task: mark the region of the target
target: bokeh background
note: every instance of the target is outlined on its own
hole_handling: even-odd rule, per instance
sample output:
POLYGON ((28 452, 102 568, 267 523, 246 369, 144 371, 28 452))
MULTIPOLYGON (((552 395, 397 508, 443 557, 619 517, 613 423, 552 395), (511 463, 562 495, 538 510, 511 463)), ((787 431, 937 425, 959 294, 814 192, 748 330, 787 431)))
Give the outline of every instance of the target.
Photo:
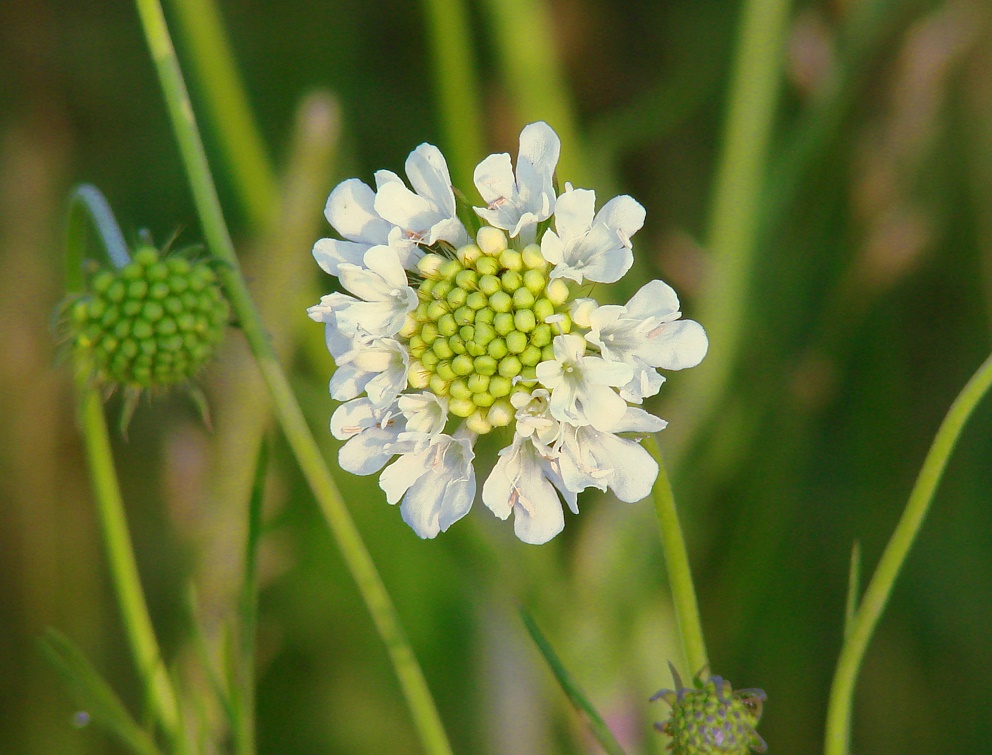
MULTIPOLYGON (((735 55, 746 8, 771 14, 771 3, 718 0, 492 0, 465 3, 479 93, 465 92, 483 116, 474 161, 495 150, 514 152, 521 125, 545 117, 564 138, 560 180, 637 197, 649 212, 634 245, 639 264, 619 299, 653 276, 677 287, 686 314, 711 328, 711 366, 672 375, 652 409, 673 423, 661 436, 686 528, 714 673, 769 694, 761 732, 775 754, 820 751, 827 692, 840 644, 850 552, 858 540, 867 573, 875 566, 946 407, 989 351, 992 329, 992 9, 985 0, 830 0, 784 3, 782 43, 764 51, 776 61, 770 140, 728 128, 735 55), (757 148, 756 171, 740 195, 738 225, 718 230, 716 198, 732 140, 757 148), (720 287, 740 274, 737 300, 720 287)), ((0 753, 118 753, 118 745, 98 728, 73 726, 76 705, 35 644, 44 627, 57 627, 81 647, 139 717, 143 703, 110 588, 74 414, 70 368, 60 357, 52 314, 63 295, 61 263, 66 194, 75 183, 93 182, 107 194, 129 239, 147 227, 158 240, 200 241, 197 218, 135 10, 109 0, 4 0, 0 5, 0 753)), ((653 509, 588 495, 553 544, 525 547, 481 506, 434 542, 418 541, 371 480, 337 476, 410 635, 458 753, 597 752, 522 628, 516 606, 526 606, 631 753, 660 753, 665 743, 650 727, 666 710, 646 698, 671 682, 666 662, 680 659, 653 509)), ((303 310, 331 285, 308 254, 313 240, 329 232, 320 212, 336 181, 385 167, 399 172, 408 151, 425 140, 457 151, 457 112, 442 117, 438 89, 453 40, 432 35, 430 3, 227 0, 218 4, 260 138, 247 125, 225 141, 209 87, 224 78, 223 55, 196 68, 181 2, 167 3, 236 243, 314 430, 333 460, 322 329, 303 310)), ((181 393, 143 402, 116 454, 141 571, 163 652, 199 705, 200 726, 223 752, 223 722, 211 697, 204 661, 231 626, 248 493, 259 436, 268 425, 266 401, 238 332, 232 329, 224 352, 202 380, 214 416, 212 432, 181 393)), ((992 401, 985 400, 966 429, 868 654, 856 698, 854 741, 858 753, 986 752, 992 681, 992 401)), ((258 748, 265 753, 414 753, 419 747, 384 649, 296 465, 274 430, 265 505, 258 655, 258 748)), ((463 155, 455 179, 472 170, 463 155)))

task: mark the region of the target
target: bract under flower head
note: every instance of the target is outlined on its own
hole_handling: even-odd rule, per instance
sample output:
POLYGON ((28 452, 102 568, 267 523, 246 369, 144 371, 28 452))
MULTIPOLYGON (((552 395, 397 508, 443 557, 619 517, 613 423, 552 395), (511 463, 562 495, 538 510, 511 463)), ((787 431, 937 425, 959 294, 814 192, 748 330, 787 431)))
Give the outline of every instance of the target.
POLYGON ((401 502, 402 517, 421 537, 432 538, 466 514, 477 496, 473 447, 478 437, 492 433, 507 441, 482 489, 483 502, 501 519, 513 514, 515 533, 526 543, 544 543, 564 527, 563 502, 577 514, 576 494, 589 487, 613 491, 621 501, 636 501, 648 495, 659 468, 630 435, 662 429, 664 422, 628 405, 656 392, 663 379, 655 368, 679 369, 697 363, 705 352, 705 334, 695 322, 679 320, 678 300, 663 282, 651 282, 623 308, 575 298, 579 283, 616 281, 632 266, 630 237, 643 225, 644 209, 629 196, 616 197, 596 213, 593 192, 570 188, 556 199, 553 179, 560 146, 549 125, 537 122, 523 129, 515 174, 508 155, 490 155, 475 169, 476 184, 487 206, 475 210, 486 223, 471 236, 455 212, 454 194, 443 155, 430 144, 416 148, 405 165, 412 191, 392 172, 378 171, 375 191, 354 178, 340 184, 328 199, 326 217, 345 239, 321 239, 313 249, 317 260, 349 293, 330 293, 308 311, 312 319, 325 323, 327 346, 338 365, 330 384, 332 398, 346 402, 333 414, 332 433, 346 442, 340 453, 341 467, 360 475, 381 472, 380 483, 390 503, 401 502))

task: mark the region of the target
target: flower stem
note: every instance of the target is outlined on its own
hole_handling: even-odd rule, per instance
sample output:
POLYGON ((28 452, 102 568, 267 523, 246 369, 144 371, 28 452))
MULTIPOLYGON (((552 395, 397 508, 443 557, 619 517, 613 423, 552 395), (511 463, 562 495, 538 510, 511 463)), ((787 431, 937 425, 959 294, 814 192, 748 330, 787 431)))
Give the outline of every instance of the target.
POLYGON ((660 449, 654 436, 649 434, 642 443, 658 464, 659 472, 652 491, 654 501, 659 520, 661 538, 679 631, 690 676, 698 673, 708 666, 708 661, 688 555, 676 507, 673 493, 660 449))
POLYGON ((967 383, 950 408, 936 435, 923 464, 904 511, 882 556, 847 632, 835 672, 828 705, 825 746, 825 755, 846 755, 849 747, 851 718, 856 680, 870 639, 886 605, 896 579, 925 518, 946 464, 967 420, 979 402, 992 386, 992 356, 990 356, 967 383))
MULTIPOLYGON (((76 386, 79 399, 79 418, 101 531, 111 576, 128 643, 154 717, 178 753, 184 750, 177 699, 161 655, 143 592, 128 528, 100 393, 91 383, 84 365, 77 364, 76 386)), ((70 294, 83 292, 83 264, 88 221, 92 222, 108 258, 117 269, 129 263, 129 254, 121 232, 106 200, 97 188, 84 184, 75 190, 70 199, 67 243, 65 260, 67 289, 70 294)))
POLYGON ((219 271, 229 299, 270 393, 280 425, 366 603, 377 629, 387 648, 425 750, 430 753, 450 753, 450 745, 425 680, 392 603, 374 563, 323 459, 275 353, 243 278, 212 178, 187 91, 164 18, 159 0, 136 0, 147 41, 156 67, 190 182, 206 240, 214 255, 225 263, 219 271))

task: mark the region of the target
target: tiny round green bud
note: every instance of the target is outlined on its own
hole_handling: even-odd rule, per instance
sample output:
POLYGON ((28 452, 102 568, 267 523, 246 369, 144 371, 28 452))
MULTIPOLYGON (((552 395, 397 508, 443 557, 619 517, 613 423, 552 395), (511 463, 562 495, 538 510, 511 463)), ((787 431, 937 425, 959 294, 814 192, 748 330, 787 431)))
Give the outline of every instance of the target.
POLYGON ((467 349, 464 340, 457 334, 456 334, 448 338, 448 343, 450 347, 455 354, 464 354, 467 349))
POLYGON ((455 282, 457 286, 467 291, 471 291, 477 289, 478 278, 478 274, 475 270, 467 269, 458 273, 455 278, 455 282))
POLYGON ((496 313, 491 307, 488 306, 481 309, 476 312, 475 321, 475 325, 484 324, 492 324, 494 320, 496 313))
POLYGON ((146 279, 151 282, 164 282, 169 278, 170 272, 167 265, 164 262, 160 261, 148 266, 146 273, 146 279))
POLYGON ((497 256, 507 248, 507 238, 504 232, 497 228, 489 226, 482 226, 478 232, 476 238, 479 247, 486 255, 497 256))
POLYGON ((555 306, 548 298, 540 298, 535 301, 533 309, 536 319, 541 323, 545 322, 547 318, 555 314, 555 306))
POLYGON ((449 359, 454 356, 454 352, 450 344, 448 339, 442 338, 437 338, 431 346, 434 353, 441 359, 449 359))
POLYGON ((449 412, 457 417, 466 418, 470 416, 476 412, 476 405, 471 399, 451 398, 448 403, 449 412))
POLYGON ((168 297, 172 290, 170 284, 166 281, 159 280, 154 282, 149 286, 148 297, 157 300, 163 300, 168 297))
POLYGON ((474 394, 486 391, 488 389, 491 378, 485 375, 481 375, 476 373, 469 376, 466 380, 467 386, 472 393, 474 394))
POLYGON ((496 372, 498 363, 496 359, 488 355, 482 355, 477 357, 473 361, 473 371, 484 376, 491 376, 496 372))
POLYGON ((547 269, 547 262, 543 255, 540 247, 536 244, 529 244, 522 252, 522 256, 523 262, 526 268, 541 271, 547 269))
POLYGON ((507 249, 499 254, 499 261, 501 265, 509 271, 513 271, 518 272, 522 270, 524 265, 521 253, 514 249, 507 249))
POLYGON ((138 249, 131 260, 139 265, 147 267, 156 263, 159 259, 159 255, 157 250, 151 247, 146 246, 138 249))
POLYGON ((456 253, 458 258, 464 266, 469 266, 476 262, 482 255, 482 251, 476 244, 469 244, 458 249, 456 253))
POLYGON ((156 321, 163 317, 164 313, 163 307, 156 301, 146 301, 142 309, 142 315, 145 320, 152 322, 156 321))
POLYGON ((543 293, 547 282, 545 275, 539 270, 529 269, 523 275, 523 283, 526 288, 533 296, 537 297, 543 293))
POLYGON ((526 335, 519 331, 515 330, 506 335, 505 340, 508 351, 512 354, 521 354, 528 346, 528 339, 526 335))
POLYGON ((471 400, 473 394, 469 389, 464 378, 459 378, 451 382, 449 389, 449 395, 454 399, 471 400))
POLYGON ((447 313, 437 319, 437 330, 439 335, 445 337, 449 337, 453 335, 457 332, 459 326, 451 313, 447 313))
POLYGON ((474 364, 472 358, 465 354, 460 354, 455 356, 451 363, 451 368, 456 376, 464 376, 468 375, 474 371, 474 364))
POLYGON ((533 345, 529 345, 524 351, 520 353, 520 359, 523 365, 531 367, 536 366, 542 359, 542 354, 541 349, 533 345))
POLYGON ((419 360, 412 360, 409 365, 407 375, 409 386, 417 390, 424 390, 430 385, 431 373, 419 360))
POLYGON ((473 323, 475 318, 475 311, 469 307, 465 306, 462 306, 455 310, 453 314, 454 320, 459 326, 473 323))
POLYGON ((504 313, 509 312, 512 308, 512 297, 504 291, 499 291, 489 296, 489 305, 496 313, 504 313))
POLYGON ((420 324, 415 320, 412 315, 407 314, 399 332, 399 335, 404 338, 409 338, 420 330, 420 324))
POLYGON ((450 311, 447 305, 439 301, 433 301, 428 305, 426 313, 429 320, 437 322, 446 314, 450 311))
POLYGON ((509 395, 513 388, 512 379, 501 375, 495 375, 490 378, 490 382, 487 391, 496 398, 504 397, 509 395))
POLYGON ((116 279, 114 274, 108 270, 101 270, 93 276, 91 283, 91 287, 93 291, 99 294, 105 294, 116 279))
POLYGON ((515 410, 511 403, 507 400, 499 399, 492 405, 487 413, 487 419, 489 423, 495 427, 506 427, 515 419, 515 410))
POLYGON ((501 336, 505 336, 514 330, 514 315, 509 312, 502 312, 497 314, 494 320, 493 325, 494 331, 501 336))
POLYGON ((536 326, 536 319, 532 310, 526 309, 520 309, 514 315, 514 323, 516 330, 526 333, 531 332, 536 326))
POLYGON ((466 344, 474 339, 476 330, 474 325, 465 325, 460 327, 458 335, 466 344))
POLYGON ((438 328, 436 324, 432 322, 427 322, 422 325, 420 331, 420 337, 426 345, 431 345, 438 336, 438 328))
POLYGON ((474 340, 466 342, 465 346, 466 348, 466 353, 473 357, 483 356, 486 352, 485 346, 478 343, 474 340))
POLYGON ((429 278, 423 281, 418 288, 419 299, 424 300, 426 295, 432 294, 434 288, 437 282, 437 279, 429 278))
POLYGON ((480 346, 485 347, 497 335, 493 326, 491 325, 477 320, 474 327, 474 339, 480 346))
POLYGON ((429 304, 427 302, 421 301, 413 312, 414 316, 418 321, 423 322, 431 319, 428 315, 429 304))
POLYGON ((457 373, 452 369, 452 363, 446 359, 439 362, 436 367, 435 370, 436 375, 440 376, 444 381, 451 381, 458 377, 457 373))
POLYGON ((507 349, 505 341, 501 338, 495 338, 487 344, 487 354, 497 360, 501 359, 509 353, 507 349))
POLYGON ((419 335, 413 335, 410 339, 408 344, 410 353, 417 358, 421 357, 428 348, 428 346, 419 335))
POLYGON ((124 300, 127 292, 127 288, 125 283, 122 279, 117 279, 107 288, 106 297, 110 302, 119 303, 124 300))
POLYGON ((446 259, 440 266, 438 272, 445 281, 452 281, 464 268, 463 264, 458 259, 446 259))
POLYGON ((475 268, 480 276, 490 275, 494 275, 501 269, 498 260, 493 257, 483 257, 476 261, 475 268))
POLYGON ((547 297, 555 307, 563 305, 568 300, 569 294, 568 284, 561 278, 554 278, 548 283, 547 290, 547 297))
POLYGON ((438 254, 427 254, 417 262, 417 268, 423 277, 430 278, 437 276, 441 266, 446 260, 438 254))
MULTIPOLYGON (((178 325, 175 319, 168 317, 160 320, 155 324, 155 331, 159 334, 165 336, 170 336, 178 332, 178 325)), ((135 337, 141 337, 135 327, 134 333, 135 337)), ((144 321, 139 320, 135 322, 135 326, 139 323, 144 321)), ((148 328, 152 328, 150 324, 148 328)))
POLYGON ((488 421, 482 409, 474 413, 466 419, 466 427, 471 431, 481 435, 489 433, 492 429, 492 425, 488 421))
POLYGON ((487 295, 480 291, 474 291, 468 294, 465 304, 470 308, 476 311, 480 310, 488 306, 488 299, 487 295))
POLYGON ((522 285, 523 279, 522 275, 518 272, 514 270, 507 270, 501 274, 501 284, 504 291, 511 294, 517 290, 522 285))
POLYGON ((130 299, 143 299, 148 291, 148 284, 146 280, 142 279, 138 279, 130 282, 127 289, 127 294, 130 299))
POLYGON ((522 364, 517 356, 511 354, 505 357, 499 362, 498 371, 499 375, 508 378, 512 378, 520 374, 522 368, 522 364))
POLYGON ((453 288, 447 295, 445 300, 452 309, 457 309, 465 304, 468 297, 468 292, 462 288, 453 288))
POLYGON ((485 392, 477 393, 473 395, 472 399, 476 406, 487 408, 493 405, 495 398, 487 391, 485 392))
POLYGON ((428 388, 434 393, 439 396, 447 396, 450 383, 437 374, 431 376, 428 388))
POLYGON ((426 368, 432 371, 440 361, 440 357, 431 349, 424 352, 420 358, 420 360, 426 368))
POLYGON ((488 297, 502 290, 500 280, 495 274, 484 274, 478 280, 478 285, 479 291, 483 293, 488 297))
POLYGON ((551 326, 545 323, 541 323, 536 326, 530 334, 530 340, 531 344, 539 348, 543 348, 551 343, 553 338, 551 326))

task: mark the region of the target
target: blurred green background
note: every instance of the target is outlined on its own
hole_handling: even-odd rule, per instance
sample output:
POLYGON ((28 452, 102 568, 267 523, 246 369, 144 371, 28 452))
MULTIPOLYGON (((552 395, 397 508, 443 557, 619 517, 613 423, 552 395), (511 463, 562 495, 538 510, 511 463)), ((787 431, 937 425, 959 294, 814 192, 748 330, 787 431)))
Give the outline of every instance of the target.
MULTIPOLYGON (((708 366, 672 375, 652 409, 673 423, 662 435, 690 547, 713 672, 770 697, 760 731, 775 754, 820 752, 827 692, 840 644, 849 557, 857 539, 870 574, 900 512, 937 426, 957 392, 990 350, 992 313, 992 7, 984 0, 825 0, 788 5, 782 45, 767 51, 781 71, 770 144, 758 147, 758 182, 738 199, 752 228, 728 229, 747 248, 714 253, 714 196, 727 142, 728 100, 744 3, 721 0, 492 0, 467 4, 482 116, 478 161, 491 151, 515 151, 520 126, 543 117, 564 137, 560 180, 637 197, 649 214, 633 245, 639 262, 620 298, 653 276, 675 285, 687 315, 710 327, 710 311, 732 320, 711 330, 711 360, 726 360, 724 382, 708 366), (736 255, 748 261, 736 311, 713 294, 736 255)), ((129 239, 146 227, 162 242, 178 229, 181 244, 201 240, 196 215, 134 7, 104 0, 3 0, 0 20, 0 753, 117 753, 117 745, 95 727, 74 728, 75 704, 34 644, 44 627, 55 626, 79 644, 137 714, 143 705, 110 587, 75 421, 69 367, 59 357, 51 316, 60 300, 64 202, 73 184, 90 181, 105 191, 129 239)), ((525 605, 630 752, 660 753, 665 743, 650 727, 668 711, 647 697, 671 683, 666 661, 680 659, 653 509, 588 495, 562 535, 545 547, 524 546, 482 506, 434 542, 420 542, 386 503, 375 481, 337 476, 406 626, 458 753, 597 752, 521 627, 516 606, 525 605)), ((451 149, 453 116, 439 116, 438 63, 425 3, 224 1, 219 4, 266 154, 247 196, 204 103, 211 75, 189 76, 230 224, 314 430, 334 459, 322 331, 304 312, 330 284, 309 257, 313 240, 330 232, 320 214, 328 192, 340 179, 401 167, 408 151, 425 140, 451 149)), ((167 660, 203 702, 202 729, 223 740, 192 626, 214 644, 230 625, 249 480, 266 403, 238 333, 232 329, 225 352, 202 380, 215 417, 211 433, 182 394, 144 401, 116 453, 142 577, 167 660)), ((986 400, 967 427, 866 659, 856 701, 853 748, 860 753, 985 753, 992 685, 992 402, 986 400)), ((419 747, 387 656, 292 458, 274 432, 274 452, 266 498, 258 656, 258 749, 268 753, 416 753, 419 747)), ((190 61, 189 40, 175 23, 180 59, 190 61)))

